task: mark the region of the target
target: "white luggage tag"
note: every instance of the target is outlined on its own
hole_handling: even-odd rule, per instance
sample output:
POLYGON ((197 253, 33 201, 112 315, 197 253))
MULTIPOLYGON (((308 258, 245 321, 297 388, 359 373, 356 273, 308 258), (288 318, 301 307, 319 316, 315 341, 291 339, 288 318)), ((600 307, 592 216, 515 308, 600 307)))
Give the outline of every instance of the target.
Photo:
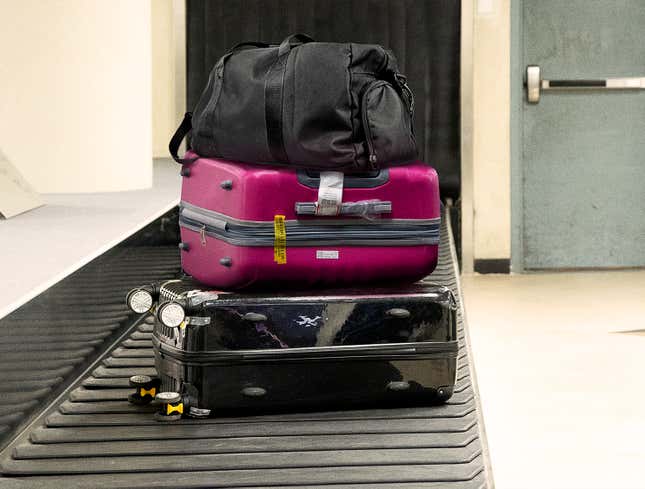
POLYGON ((327 216, 335 216, 339 214, 341 209, 343 190, 344 174, 341 172, 330 171, 320 172, 320 182, 316 207, 316 215, 327 216))

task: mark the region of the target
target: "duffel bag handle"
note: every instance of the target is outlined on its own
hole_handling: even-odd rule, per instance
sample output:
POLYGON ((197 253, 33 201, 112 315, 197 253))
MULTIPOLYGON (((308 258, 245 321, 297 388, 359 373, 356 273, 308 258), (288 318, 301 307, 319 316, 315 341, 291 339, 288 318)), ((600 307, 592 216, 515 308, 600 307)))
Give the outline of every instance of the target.
POLYGON ((232 48, 231 48, 229 52, 232 53, 239 50, 243 48, 245 49, 249 49, 254 47, 259 48, 266 48, 270 47, 270 44, 264 42, 246 41, 248 42, 243 42, 239 43, 232 48))
MULTIPOLYGON (((178 163, 183 165, 192 163, 199 158, 180 158, 178 155, 179 148, 183 140, 192 130, 192 113, 187 111, 182 121, 169 142, 169 151, 173 159, 178 163)), ((256 48, 266 48, 270 46, 268 43, 260 42, 243 42, 236 45, 222 57, 215 67, 215 69, 221 69, 228 58, 236 52, 242 50, 256 48)))
POLYGON ((287 54, 292 48, 305 43, 314 42, 314 39, 307 35, 302 33, 298 33, 289 36, 283 40, 279 47, 278 54, 280 56, 287 54))
POLYGON ((294 34, 283 40, 279 47, 277 58, 267 72, 265 84, 265 119, 266 133, 269 150, 274 161, 281 162, 285 164, 289 164, 289 159, 285 147, 283 135, 283 121, 282 117, 284 82, 285 72, 289 54, 292 48, 305 43, 312 42, 312 38, 304 34, 294 34))

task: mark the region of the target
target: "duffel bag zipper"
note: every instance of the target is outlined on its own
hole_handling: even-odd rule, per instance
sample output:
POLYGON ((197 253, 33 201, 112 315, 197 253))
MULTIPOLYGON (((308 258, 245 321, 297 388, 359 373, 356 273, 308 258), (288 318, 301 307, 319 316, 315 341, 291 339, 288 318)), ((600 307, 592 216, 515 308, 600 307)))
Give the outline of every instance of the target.
MULTIPOLYGON (((215 87, 215 82, 222 84, 224 64, 230 55, 226 55, 222 62, 217 64, 214 69, 209 82, 213 84, 213 90, 215 87)), ((213 111, 218 101, 219 97, 219 92, 216 97, 212 96, 215 94, 213 91, 204 112, 208 114, 213 111)))
POLYGON ((378 169, 378 159, 373 142, 371 129, 367 113, 367 101, 369 93, 376 88, 385 84, 387 84, 387 82, 383 80, 376 80, 369 85, 363 94, 361 107, 363 126, 365 134, 367 147, 368 147, 368 167, 373 170, 378 169))
POLYGON ((407 100, 408 112, 412 120, 414 113, 414 96, 412 92, 407 83, 407 78, 403 75, 399 73, 395 73, 394 77, 402 93, 404 93, 407 100))
POLYGON ((202 118, 204 121, 204 134, 211 138, 214 130, 214 112, 216 109, 221 94, 223 79, 224 69, 226 61, 234 54, 230 52, 225 54, 215 66, 212 71, 209 80, 209 85, 212 84, 212 89, 211 94, 202 114, 202 118))
MULTIPOLYGON (((201 111, 199 109, 199 103, 193 112, 198 119, 199 125, 203 127, 209 110, 213 102, 214 86, 214 80, 216 77, 216 73, 217 67, 214 67, 211 71, 208 80, 207 85, 200 97, 199 101, 201 101, 208 94, 209 96, 201 111)), ((205 129, 194 127, 193 129, 199 133, 203 133, 205 129)))

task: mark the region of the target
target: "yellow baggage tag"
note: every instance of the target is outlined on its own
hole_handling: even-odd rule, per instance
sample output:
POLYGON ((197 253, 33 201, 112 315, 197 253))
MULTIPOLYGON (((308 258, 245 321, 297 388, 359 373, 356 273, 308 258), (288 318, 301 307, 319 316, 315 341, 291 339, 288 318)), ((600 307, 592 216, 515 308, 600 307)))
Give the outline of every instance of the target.
POLYGON ((278 264, 286 264, 287 260, 286 255, 286 238, 285 215, 274 215, 274 261, 278 264))

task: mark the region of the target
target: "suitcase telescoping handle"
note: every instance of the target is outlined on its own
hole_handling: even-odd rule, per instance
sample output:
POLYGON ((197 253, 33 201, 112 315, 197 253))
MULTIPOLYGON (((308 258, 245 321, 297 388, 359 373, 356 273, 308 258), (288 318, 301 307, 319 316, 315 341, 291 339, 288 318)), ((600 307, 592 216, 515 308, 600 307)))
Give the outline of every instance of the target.
POLYGON ((381 214, 391 213, 393 204, 389 201, 383 201, 376 199, 367 199, 355 202, 342 202, 344 188, 378 188, 389 181, 389 173, 387 169, 373 171, 368 174, 347 176, 340 172, 313 172, 305 170, 298 170, 297 175, 299 183, 308 187, 318 189, 318 202, 296 202, 295 207, 295 214, 302 215, 335 216, 342 215, 359 216, 367 218, 381 214))
MULTIPOLYGON (((343 188, 375 188, 385 184, 389 181, 389 170, 387 168, 373 171, 362 174, 345 175, 343 181, 343 188)), ((299 183, 310 188, 318 189, 320 185, 320 172, 312 171, 300 168, 297 172, 297 178, 299 183)))

